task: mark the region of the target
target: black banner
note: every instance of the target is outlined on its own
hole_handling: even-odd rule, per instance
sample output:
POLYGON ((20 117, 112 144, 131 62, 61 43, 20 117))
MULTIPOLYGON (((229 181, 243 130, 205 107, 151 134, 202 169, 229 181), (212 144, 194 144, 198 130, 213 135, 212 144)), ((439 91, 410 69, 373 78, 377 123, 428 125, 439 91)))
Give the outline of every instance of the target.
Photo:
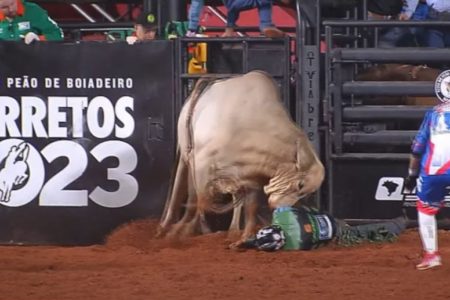
POLYGON ((133 219, 160 215, 166 195, 174 151, 174 117, 173 46, 170 41, 153 41, 148 43, 131 45, 124 43, 86 43, 76 44, 36 43, 32 45, 5 42, 0 44, 0 228, 0 243, 55 244, 89 244, 101 242, 105 235, 120 224, 133 219))
MULTIPOLYGON (((394 218, 399 216, 405 211, 409 219, 416 219, 417 215, 416 207, 416 203, 418 199, 414 191, 411 193, 405 191, 404 184, 404 178, 407 174, 408 165, 408 161, 378 160, 364 160, 343 160, 334 162, 333 173, 333 188, 332 203, 333 207, 331 214, 337 218, 346 219, 385 219, 394 218)), ((444 207, 439 213, 439 217, 448 217, 450 214, 450 195, 448 192, 444 202, 444 207)))

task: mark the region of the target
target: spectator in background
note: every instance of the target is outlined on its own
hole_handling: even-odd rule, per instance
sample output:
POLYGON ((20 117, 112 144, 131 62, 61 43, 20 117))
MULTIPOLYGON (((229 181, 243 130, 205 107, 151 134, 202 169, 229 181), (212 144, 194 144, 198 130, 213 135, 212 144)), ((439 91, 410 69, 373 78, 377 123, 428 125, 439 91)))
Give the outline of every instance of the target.
MULTIPOLYGON (((413 20, 418 21, 427 19, 429 11, 429 7, 425 0, 420 0, 417 4, 417 0, 406 0, 401 14, 397 18, 402 21, 405 20, 413 20)), ((426 46, 426 32, 424 28, 414 27, 406 29, 414 36, 417 46, 426 46)))
POLYGON ((150 12, 142 11, 136 19, 134 27, 135 31, 135 36, 127 36, 126 40, 128 44, 133 44, 137 42, 141 42, 156 39, 157 30, 158 30, 157 22, 156 18, 154 14, 150 12))
MULTIPOLYGON (((426 44, 425 37, 425 29, 416 27, 392 27, 384 30, 380 36, 378 46, 386 48, 393 47, 406 47, 423 46, 426 44)), ((427 19, 428 11, 428 6, 425 0, 419 2, 418 0, 405 0, 400 13, 396 16, 392 16, 393 20, 395 18, 401 21, 412 20, 423 20, 427 19)))
MULTIPOLYGON (((450 27, 438 27, 432 28, 431 26, 426 32, 426 46, 431 47, 435 47, 439 48, 450 47, 450 27)), ((426 0, 429 7, 428 20, 450 21, 450 0, 426 0)), ((419 0, 415 0, 416 2, 419 0)))
POLYGON ((186 36, 190 37, 194 37, 198 32, 199 26, 199 21, 204 5, 204 0, 192 0, 191 3, 188 14, 188 30, 186 34, 186 36))
POLYGON ((59 41, 63 40, 63 32, 56 23, 48 15, 46 11, 36 4, 19 0, 0 0, 0 40, 18 41, 23 39, 25 43, 29 44, 34 41, 59 41))
MULTIPOLYGON (((259 26, 261 31, 265 36, 274 38, 279 37, 283 37, 284 33, 280 30, 275 27, 272 22, 272 10, 273 0, 224 0, 224 3, 227 9, 227 26, 222 36, 225 37, 229 37, 234 35, 234 30, 241 11, 257 8, 259 13, 260 24, 259 26)), ((282 0, 283 3, 289 3, 291 0, 282 0)))

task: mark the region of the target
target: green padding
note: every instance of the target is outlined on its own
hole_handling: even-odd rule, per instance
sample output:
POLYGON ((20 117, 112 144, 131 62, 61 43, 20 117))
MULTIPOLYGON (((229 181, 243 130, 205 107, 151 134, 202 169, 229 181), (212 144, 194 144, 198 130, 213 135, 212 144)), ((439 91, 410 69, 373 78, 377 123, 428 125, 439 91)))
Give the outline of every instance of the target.
POLYGON ((296 250, 300 249, 300 244, 301 240, 300 233, 300 229, 297 217, 292 211, 286 211, 278 212, 274 211, 273 215, 273 219, 272 221, 274 225, 279 225, 283 230, 285 235, 286 241, 285 246, 281 249, 286 250, 296 250))

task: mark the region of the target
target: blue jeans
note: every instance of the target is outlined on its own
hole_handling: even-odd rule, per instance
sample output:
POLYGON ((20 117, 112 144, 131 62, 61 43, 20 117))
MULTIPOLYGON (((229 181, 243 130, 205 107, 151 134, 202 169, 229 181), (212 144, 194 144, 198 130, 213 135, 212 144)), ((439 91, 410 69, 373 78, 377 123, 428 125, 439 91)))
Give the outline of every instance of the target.
MULTIPOLYGON (((431 47, 441 48, 450 47, 450 28, 440 27, 438 28, 429 28, 426 32, 426 46, 431 47)), ((430 9, 428 15, 428 20, 432 20, 449 21, 450 19, 450 13, 441 13, 437 12, 431 8, 430 9)))
POLYGON ((441 48, 450 47, 450 30, 446 29, 434 29, 430 28, 427 32, 426 39, 426 44, 428 47, 432 47, 441 48))
POLYGON ((188 30, 195 32, 197 32, 199 25, 199 21, 202 11, 204 4, 204 0, 192 0, 191 3, 189 10, 188 17, 188 30))
POLYGON ((272 6, 273 0, 225 0, 225 5, 228 11, 227 18, 227 27, 234 27, 241 11, 248 10, 254 8, 258 9, 260 24, 259 23, 260 30, 273 26, 272 19, 272 6))
MULTIPOLYGON (((426 45, 426 41, 424 40, 425 32, 424 28, 414 27, 396 27, 385 30, 380 36, 378 45, 381 47, 407 47, 422 46, 426 45)), ((423 20, 427 19, 429 8, 427 4, 423 3, 419 3, 415 11, 411 17, 411 20, 423 20)))

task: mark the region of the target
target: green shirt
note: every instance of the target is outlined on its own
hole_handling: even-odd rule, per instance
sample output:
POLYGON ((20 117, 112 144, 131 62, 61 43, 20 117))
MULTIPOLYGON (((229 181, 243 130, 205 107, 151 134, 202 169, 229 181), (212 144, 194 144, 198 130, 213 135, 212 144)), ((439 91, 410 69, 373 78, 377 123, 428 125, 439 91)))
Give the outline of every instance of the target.
POLYGON ((55 41, 59 41, 63 40, 63 32, 59 27, 48 15, 46 11, 36 4, 27 2, 23 3, 23 14, 17 16, 10 20, 6 18, 0 20, 0 40, 17 41, 23 39, 26 33, 33 32, 38 35, 41 40, 55 41))

